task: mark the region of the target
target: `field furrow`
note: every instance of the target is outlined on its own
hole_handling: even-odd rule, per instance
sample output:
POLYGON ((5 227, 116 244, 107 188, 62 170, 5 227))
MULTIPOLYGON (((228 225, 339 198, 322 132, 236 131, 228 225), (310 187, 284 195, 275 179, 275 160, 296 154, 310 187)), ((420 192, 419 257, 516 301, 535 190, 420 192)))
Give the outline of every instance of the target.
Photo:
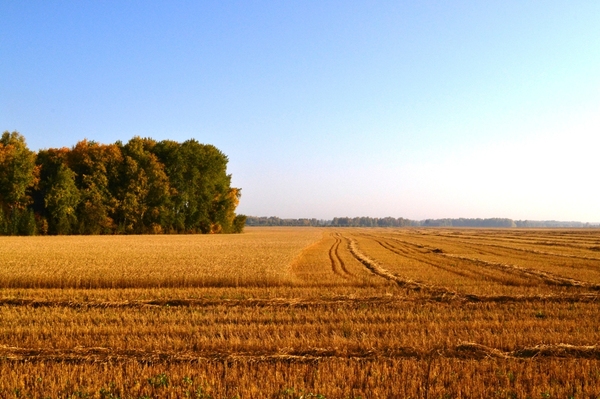
POLYGON ((520 275, 538 278, 544 283, 550 285, 554 285, 570 287, 586 288, 592 290, 600 290, 600 284, 595 284, 574 279, 561 277, 548 272, 533 269, 525 268, 515 265, 487 261, 480 259, 467 257, 451 254, 441 254, 444 256, 464 260, 492 268, 520 275))
MULTIPOLYGON (((487 261, 489 267, 479 267, 485 273, 485 269, 495 269, 504 273, 496 277, 492 274, 488 277, 491 281, 498 277, 501 283, 507 283, 511 285, 522 285, 526 286, 543 284, 594 289, 600 284, 600 262, 596 262, 589 259, 576 261, 572 259, 567 259, 539 254, 533 256, 522 251, 512 251, 508 248, 481 244, 452 241, 445 240, 442 236, 421 236, 417 239, 411 234, 390 234, 388 240, 398 244, 395 249, 404 248, 408 257, 411 253, 414 259, 422 260, 433 257, 440 257, 444 256, 466 261, 458 266, 463 274, 472 269, 473 265, 468 265, 468 259, 477 259, 481 260, 480 266, 485 266, 487 261), (507 267, 498 267, 507 264, 506 259, 511 259, 512 270, 507 267), (511 275, 521 280, 510 281, 511 275)), ((381 234, 383 239, 389 235, 381 234)))
MULTIPOLYGON (((404 257, 429 265, 441 270, 475 281, 479 281, 483 280, 487 282, 503 285, 518 286, 531 286, 539 284, 539 282, 532 281, 521 274, 515 273, 514 270, 494 268, 505 273, 497 273, 487 268, 478 267, 462 262, 449 262, 441 258, 449 255, 437 248, 431 249, 421 252, 408 250, 404 251, 399 250, 399 247, 389 242, 377 241, 381 246, 398 255, 404 257)), ((460 257, 449 256, 455 259, 466 260, 460 257)))
POLYGON ((367 254, 378 262, 391 273, 404 279, 418 282, 422 284, 445 288, 455 292, 483 295, 501 294, 522 295, 539 291, 540 280, 509 271, 483 267, 458 259, 450 259, 443 256, 442 251, 436 248, 415 245, 395 239, 381 239, 365 236, 358 236, 360 245, 367 254))
POLYGON ((520 235, 513 235, 497 232, 493 235, 475 234, 439 234, 446 239, 453 240, 460 240, 464 242, 477 242, 483 244, 497 245, 518 250, 536 249, 550 247, 555 248, 557 256, 576 256, 596 258, 594 252, 598 251, 600 247, 600 242, 595 236, 569 236, 558 239, 549 239, 548 235, 530 233, 526 236, 520 235))
POLYGON ((331 261, 333 273, 340 275, 343 278, 347 279, 355 277, 353 273, 348 270, 344 261, 340 256, 340 246, 342 243, 342 237, 337 233, 334 237, 335 241, 329 251, 329 256, 331 261))
MULTIPOLYGON (((433 288, 412 280, 404 279, 393 274, 383 267, 377 262, 361 252, 356 241, 350 238, 350 246, 349 244, 350 251, 355 258, 374 274, 395 283, 401 287, 417 290, 424 290, 431 291, 433 288)), ((441 291, 445 292, 447 291, 443 290, 441 291)))

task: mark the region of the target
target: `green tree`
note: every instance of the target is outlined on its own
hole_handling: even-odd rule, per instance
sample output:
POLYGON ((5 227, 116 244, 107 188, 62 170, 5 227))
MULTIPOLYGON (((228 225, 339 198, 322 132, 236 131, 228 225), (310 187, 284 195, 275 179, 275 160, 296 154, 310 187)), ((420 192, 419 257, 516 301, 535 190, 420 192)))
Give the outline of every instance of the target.
POLYGON ((124 231, 128 233, 161 233, 168 224, 170 208, 170 189, 169 180, 164 170, 164 166, 150 150, 157 144, 153 140, 134 137, 122 149, 124 157, 121 172, 121 181, 119 197, 120 205, 120 221, 124 231))
POLYGON ((34 230, 28 229, 33 215, 26 209, 31 202, 30 189, 34 187, 37 182, 38 170, 35 164, 35 154, 27 148, 25 138, 16 131, 12 132, 5 131, 0 138, 0 212, 2 216, 0 220, 0 234, 33 234, 34 230))
POLYGON ((189 167, 186 163, 180 143, 170 140, 164 140, 152 147, 152 151, 163 165, 169 180, 170 190, 169 212, 165 216, 165 230, 178 233, 185 232, 189 232, 190 208, 189 194, 190 190, 190 184, 186 180, 186 174, 189 167))
MULTIPOLYGON (((153 148, 159 159, 165 166, 172 190, 171 203, 172 211, 171 215, 172 227, 177 232, 200 232, 204 233, 233 232, 233 223, 235 219, 235 208, 238 203, 241 191, 230 186, 231 176, 226 173, 228 158, 214 146, 201 144, 195 140, 188 140, 181 144, 171 141, 162 141, 153 148)), ((243 222, 239 218, 238 227, 243 222)))
POLYGON ((116 231, 115 215, 119 203, 111 188, 116 186, 118 179, 118 171, 123 159, 119 145, 102 145, 84 140, 77 143, 68 154, 68 163, 70 167, 76 174, 76 183, 82 196, 77 210, 78 220, 78 232, 82 234, 110 234, 116 231))
POLYGON ((75 173, 65 165, 60 164, 56 173, 48 182, 49 186, 44 199, 47 211, 50 217, 49 230, 51 233, 60 235, 71 234, 74 230, 77 224, 77 217, 76 210, 80 200, 80 194, 75 183, 75 173))

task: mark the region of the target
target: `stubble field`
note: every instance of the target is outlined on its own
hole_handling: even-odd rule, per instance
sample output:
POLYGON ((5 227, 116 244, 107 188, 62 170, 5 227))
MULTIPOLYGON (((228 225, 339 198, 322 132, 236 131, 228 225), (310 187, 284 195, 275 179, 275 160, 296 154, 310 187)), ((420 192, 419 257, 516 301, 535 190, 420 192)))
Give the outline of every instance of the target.
POLYGON ((0 398, 28 398, 318 398, 599 398, 600 390, 600 230, 380 229, 248 228, 242 235, 51 237, 0 237, 0 398))

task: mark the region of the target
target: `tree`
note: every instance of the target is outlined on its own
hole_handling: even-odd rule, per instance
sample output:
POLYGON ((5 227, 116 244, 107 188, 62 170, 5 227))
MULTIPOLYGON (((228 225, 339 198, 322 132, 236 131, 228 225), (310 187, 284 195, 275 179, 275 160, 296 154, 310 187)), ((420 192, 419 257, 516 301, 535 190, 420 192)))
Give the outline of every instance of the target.
POLYGON ((51 233, 60 235, 71 234, 74 230, 77 224, 77 217, 76 210, 80 200, 80 194, 75 183, 75 173, 65 165, 60 164, 56 173, 48 182, 48 188, 44 200, 46 208, 50 217, 49 230, 51 233))
POLYGON ((134 137, 122 149, 124 160, 122 164, 121 182, 119 195, 121 222, 125 232, 144 233, 157 233, 162 232, 167 223, 170 206, 170 191, 169 180, 164 170, 164 166, 150 150, 156 144, 153 140, 134 137))
POLYGON ((110 145, 102 145, 84 140, 77 143, 68 154, 68 163, 70 167, 76 174, 76 183, 80 191, 81 199, 77 210, 78 220, 78 233, 83 234, 110 234, 116 230, 115 215, 119 203, 113 192, 118 180, 119 167, 123 159, 120 147, 114 144, 110 145))
POLYGON ((0 139, 0 212, 2 216, 0 220, 0 233, 7 234, 31 234, 35 233, 29 227, 32 215, 26 208, 31 202, 29 191, 37 182, 38 170, 35 165, 35 154, 28 149, 24 137, 15 131, 11 133, 5 130, 0 139))
MULTIPOLYGON (((168 140, 157 143, 152 150, 165 166, 165 170, 168 176, 172 192, 171 197, 171 225, 174 230, 180 232, 197 232, 208 233, 229 232, 233 231, 233 224, 235 217, 235 208, 239 201, 241 190, 231 187, 231 176, 226 173, 228 158, 214 146, 201 144, 197 141, 192 139, 180 144, 168 140)), ((238 227, 242 220, 238 219, 238 227)))

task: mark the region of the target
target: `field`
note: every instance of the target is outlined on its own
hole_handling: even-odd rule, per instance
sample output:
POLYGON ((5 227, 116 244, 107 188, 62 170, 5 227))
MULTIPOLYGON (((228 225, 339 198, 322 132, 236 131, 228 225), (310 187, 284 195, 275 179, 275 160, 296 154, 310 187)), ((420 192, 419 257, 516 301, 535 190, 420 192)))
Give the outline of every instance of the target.
POLYGON ((600 398, 600 230, 436 229, 248 228, 242 235, 47 237, 0 237, 0 398, 302 398, 600 398))

